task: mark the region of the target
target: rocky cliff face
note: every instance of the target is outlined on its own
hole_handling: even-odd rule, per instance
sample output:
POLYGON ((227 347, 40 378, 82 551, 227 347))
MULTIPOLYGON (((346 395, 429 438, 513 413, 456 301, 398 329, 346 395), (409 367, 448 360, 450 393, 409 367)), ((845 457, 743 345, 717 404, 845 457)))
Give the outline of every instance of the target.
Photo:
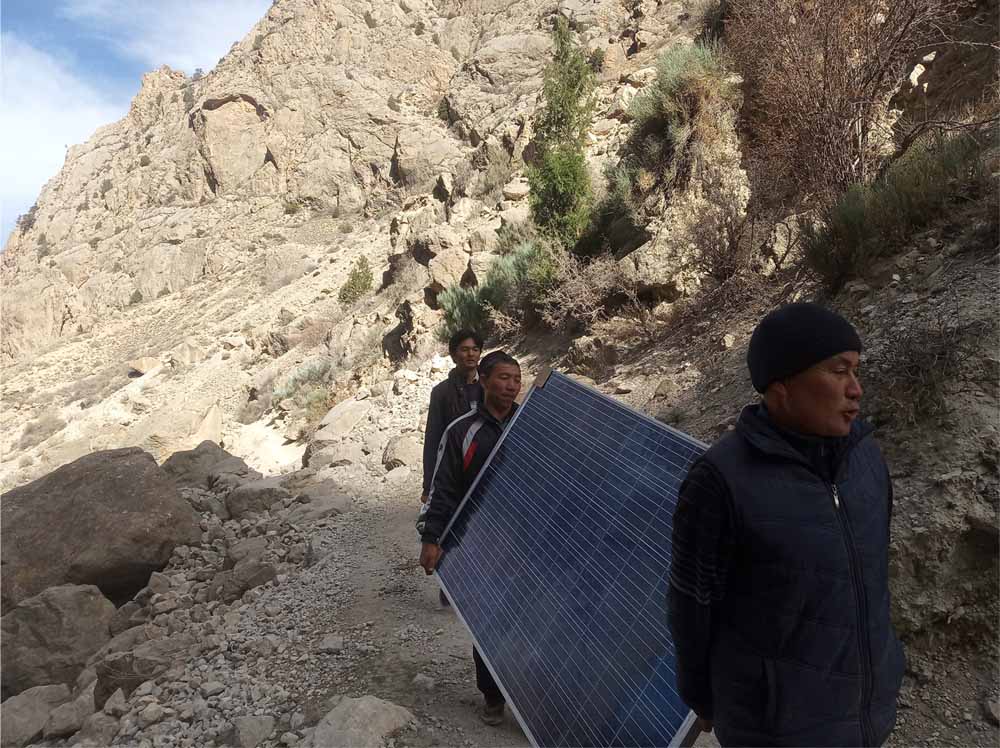
MULTIPOLYGON (((3 256, 3 358, 17 359, 51 342, 90 331, 114 310, 167 295, 203 280, 224 282, 227 273, 249 261, 247 246, 296 211, 342 218, 388 216, 412 195, 432 192, 438 176, 470 161, 473 149, 489 147, 515 161, 531 137, 529 124, 549 46, 550 5, 540 2, 475 2, 280 0, 208 75, 195 81, 165 67, 147 74, 126 118, 100 129, 87 143, 70 148, 64 167, 44 188, 33 210, 10 239, 3 256)), ((608 50, 609 69, 619 72, 640 66, 688 17, 680 2, 656 8, 640 45, 633 16, 612 0, 566 0, 558 11, 572 18, 590 45, 608 50), (650 49, 625 61, 625 48, 650 49)), ((617 86, 609 74, 603 92, 610 100, 617 86)))
MULTIPOLYGON (((5 361, 3 478, 7 484, 22 482, 95 449, 139 443, 160 458, 209 437, 237 440, 235 416, 263 381, 287 376, 319 342, 347 373, 384 351, 388 361, 429 353, 439 316, 435 295, 452 283, 475 284, 496 258, 497 228, 527 219, 527 185, 521 174, 556 13, 569 18, 584 45, 605 52, 589 155, 595 176, 621 143, 628 126, 628 101, 654 77, 653 62, 668 43, 690 43, 700 26, 694 3, 623 3, 612 0, 565 0, 557 7, 540 2, 472 2, 282 0, 206 75, 196 81, 166 67, 148 74, 125 119, 100 129, 87 143, 70 149, 63 169, 50 181, 11 237, 0 261, 0 360, 5 361), (354 306, 337 303, 336 292, 357 258, 368 259, 382 287, 354 306), (129 383, 129 362, 142 357, 160 359, 165 366, 129 383)), ((664 272, 661 252, 650 243, 640 264, 664 272)), ((737 160, 725 167, 745 182, 737 160)), ((691 205, 703 202, 694 184, 691 205)))

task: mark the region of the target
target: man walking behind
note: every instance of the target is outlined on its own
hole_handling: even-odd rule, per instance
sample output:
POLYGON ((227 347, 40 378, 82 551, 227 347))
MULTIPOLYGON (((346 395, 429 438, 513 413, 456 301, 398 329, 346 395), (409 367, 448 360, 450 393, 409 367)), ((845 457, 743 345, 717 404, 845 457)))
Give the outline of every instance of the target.
MULTIPOLYGON (((505 352, 495 351, 485 356, 478 369, 484 392, 483 406, 460 417, 448 426, 442 440, 426 511, 418 523, 422 543, 420 562, 427 574, 432 574, 442 554, 440 539, 453 515, 516 411, 516 399, 521 387, 521 375, 519 363, 505 352)), ((484 694, 485 704, 480 718, 487 724, 497 725, 503 722, 505 699, 475 647, 473 653, 478 689, 484 694)))
POLYGON ((681 489, 674 519, 668 614, 676 648, 679 691, 705 731, 714 728, 722 746, 880 746, 896 724, 896 701, 906 661, 890 620, 888 561, 892 489, 887 467, 872 434, 873 428, 857 419, 863 390, 857 378, 862 344, 856 331, 842 316, 813 304, 792 304, 768 314, 753 332, 748 353, 749 374, 763 402, 744 408, 735 431, 723 437, 692 466, 681 489))
POLYGON ((482 401, 482 388, 478 380, 477 371, 484 339, 476 332, 469 329, 463 329, 452 335, 449 341, 449 353, 455 365, 446 379, 432 389, 424 436, 423 461, 423 478, 421 502, 425 503, 430 490, 439 443, 447 425, 482 401))

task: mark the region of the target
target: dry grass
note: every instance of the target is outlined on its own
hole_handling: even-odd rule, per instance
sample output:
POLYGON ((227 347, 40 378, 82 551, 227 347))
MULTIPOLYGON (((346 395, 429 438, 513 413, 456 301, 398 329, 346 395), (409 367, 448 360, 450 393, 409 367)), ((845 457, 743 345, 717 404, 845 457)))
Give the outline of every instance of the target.
MULTIPOLYGON (((977 380, 976 372, 971 371, 970 362, 982 352, 981 341, 995 335, 996 330, 983 322, 970 323, 952 322, 939 318, 927 324, 906 329, 890 337, 885 346, 866 357, 863 379, 870 392, 871 410, 881 422, 889 421, 910 426, 946 418, 951 409, 951 399, 956 396, 955 383, 960 380, 977 380)), ((985 381, 990 375, 980 372, 980 377, 985 381)))

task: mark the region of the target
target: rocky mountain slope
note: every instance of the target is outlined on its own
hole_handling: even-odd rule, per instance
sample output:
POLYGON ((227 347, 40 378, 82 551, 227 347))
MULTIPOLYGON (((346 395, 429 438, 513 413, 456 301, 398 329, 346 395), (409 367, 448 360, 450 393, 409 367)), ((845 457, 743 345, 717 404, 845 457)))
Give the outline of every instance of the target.
MULTIPOLYGON (((278 0, 251 33, 198 81, 164 68, 147 75, 128 115, 74 148, 0 257, 0 489, 11 490, 95 451, 138 445, 161 462, 208 439, 247 462, 246 471, 181 489, 201 521, 201 538, 175 549, 166 569, 117 612, 115 646, 90 663, 109 688, 112 669, 95 668, 102 659, 168 663, 162 671, 113 694, 93 719, 66 705, 87 701, 88 675, 66 693, 44 683, 27 724, 64 709, 49 744, 74 734, 123 745, 291 744, 307 740, 342 697, 382 697, 409 709, 419 721, 395 738, 397 745, 514 744, 523 738, 512 724, 493 734, 473 720, 465 635, 452 614, 435 609, 433 587, 416 567, 411 544, 423 413, 429 388, 448 364, 437 358, 438 294, 452 283, 477 284, 498 256, 499 229, 516 228, 529 217, 523 166, 555 12, 569 18, 586 48, 605 52, 587 157, 595 175, 618 151, 629 126, 628 103, 654 79, 656 57, 670 45, 691 43, 701 28, 702 2, 563 0, 559 3, 278 0), (357 301, 341 302, 337 294, 361 257, 374 269, 374 288, 357 301), (303 406, 293 385, 319 373, 325 397, 303 406)), ((997 239, 992 206, 976 204, 934 227, 832 301, 858 323, 866 338, 867 407, 890 459, 897 490, 893 553, 895 615, 911 655, 896 743, 995 744, 997 575, 997 239)), ((588 339, 533 333, 505 340, 531 371, 550 364, 596 379, 602 390, 708 441, 721 434, 752 395, 742 361, 755 319, 775 303, 820 294, 791 258, 767 277, 702 295, 683 243, 668 240, 713 208, 709 183, 721 184, 744 210, 749 191, 735 132, 727 133, 704 174, 650 226, 651 240, 620 262, 663 302, 639 329, 633 320, 610 318, 588 339)), ((918 82, 934 92, 935 66, 925 62, 918 82)), ((76 590, 55 595, 60 605, 91 598, 76 590)))

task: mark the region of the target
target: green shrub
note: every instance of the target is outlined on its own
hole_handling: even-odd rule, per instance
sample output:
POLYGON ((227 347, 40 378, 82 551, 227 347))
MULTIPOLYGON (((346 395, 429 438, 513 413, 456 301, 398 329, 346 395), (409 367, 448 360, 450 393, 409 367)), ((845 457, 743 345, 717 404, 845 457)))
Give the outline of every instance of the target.
POLYGON ((531 188, 529 199, 533 219, 542 231, 552 236, 565 246, 570 246, 576 241, 589 221, 591 205, 591 188, 590 179, 582 149, 571 144, 544 149, 539 164, 528 171, 531 188))
POLYGON ((558 18, 553 30, 553 57, 544 73, 541 108, 534 125, 537 138, 542 147, 570 142, 582 145, 589 129, 595 105, 593 94, 595 84, 594 75, 583 51, 575 41, 565 19, 558 18))
POLYGON ((534 241, 538 238, 536 229, 530 221, 504 224, 496 231, 498 243, 496 253, 502 255, 510 254, 526 242, 534 241))
POLYGON ((450 287, 438 296, 438 302, 444 312, 443 323, 437 334, 445 341, 457 330, 467 328, 488 331, 498 314, 520 320, 528 318, 536 311, 541 299, 556 281, 556 266, 550 249, 540 241, 526 241, 509 253, 497 259, 490 268, 483 283, 474 288, 450 287))
POLYGON ((591 200, 591 187, 583 150, 594 109, 594 74, 583 51, 575 41, 566 21, 560 17, 556 22, 553 33, 554 53, 544 75, 541 108, 534 124, 538 154, 537 162, 528 170, 532 218, 541 230, 566 246, 573 244, 587 223, 591 200))
POLYGON ((438 295, 437 301, 444 313, 444 318, 441 326, 438 331, 438 338, 445 343, 454 333, 463 328, 481 330, 487 329, 489 318, 489 312, 482 300, 480 288, 466 288, 456 285, 448 288, 438 295))
POLYGON ((364 257, 359 257, 355 262, 348 278, 338 293, 338 300, 345 305, 353 304, 368 292, 373 287, 373 273, 369 261, 364 257))
POLYGON ((323 359, 305 364, 296 370, 279 386, 274 388, 273 392, 272 401, 277 402, 294 397, 304 386, 325 382, 331 369, 331 360, 323 359))
POLYGON ((287 200, 284 204, 284 211, 285 215, 295 215, 300 212, 302 206, 300 202, 296 200, 287 200))
POLYGON ((894 252, 907 242, 915 233, 946 212, 956 199, 983 189, 985 182, 981 159, 983 148, 972 136, 936 137, 916 144, 888 169, 883 177, 870 186, 854 185, 820 213, 820 221, 805 222, 803 226, 803 245, 807 262, 827 283, 832 290, 838 290, 851 276, 865 273, 873 262, 894 252))
POLYGON ((696 143, 710 148, 718 138, 716 114, 720 107, 735 109, 739 107, 739 90, 728 80, 721 56, 715 46, 710 44, 696 44, 685 47, 672 47, 659 58, 655 81, 633 100, 630 111, 634 121, 625 150, 624 166, 636 173, 637 186, 646 192, 656 185, 669 188, 689 174, 691 147, 696 143))

